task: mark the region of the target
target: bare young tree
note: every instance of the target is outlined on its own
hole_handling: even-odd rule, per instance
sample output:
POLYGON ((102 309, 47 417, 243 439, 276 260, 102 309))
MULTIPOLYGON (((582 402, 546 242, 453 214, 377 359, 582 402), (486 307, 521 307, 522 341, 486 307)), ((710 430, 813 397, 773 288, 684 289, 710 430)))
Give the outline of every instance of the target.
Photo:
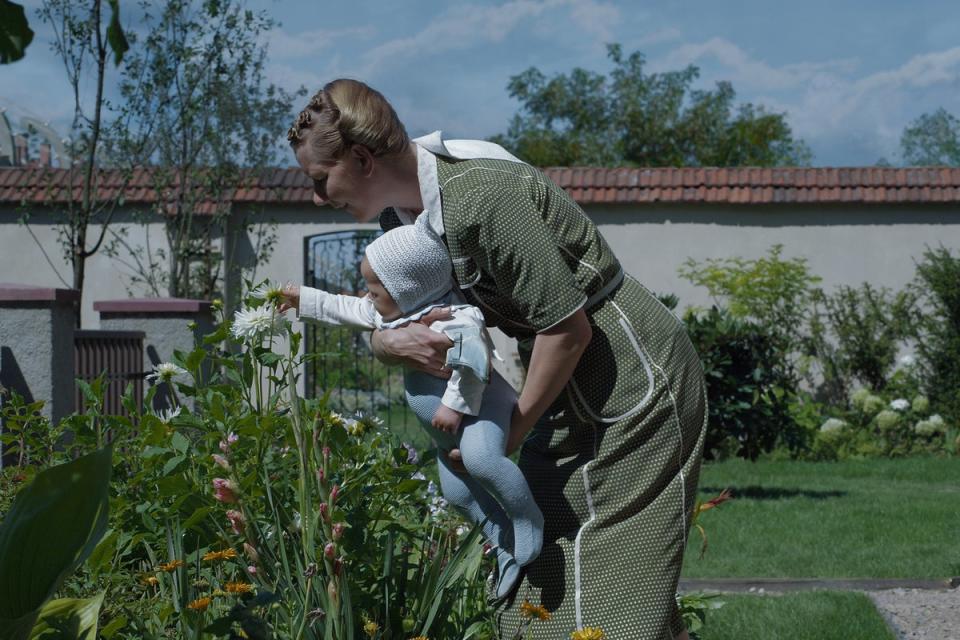
MULTIPOLYGON (((232 197, 235 190, 277 162, 283 131, 291 118, 293 98, 306 94, 304 88, 292 95, 264 81, 265 35, 275 24, 267 15, 247 10, 236 0, 169 0, 156 16, 151 14, 153 3, 142 3, 145 36, 127 60, 121 86, 123 127, 113 151, 132 170, 142 166, 153 198, 149 219, 163 219, 166 244, 135 245, 117 232, 115 248, 124 253, 133 278, 159 294, 161 280, 168 296, 209 298, 217 293, 224 277, 224 254, 230 250, 230 233, 249 233, 248 222, 233 220, 232 197)), ((267 240, 260 245, 268 249, 273 244, 267 240)))
MULTIPOLYGON (((54 211, 59 242, 63 250, 64 258, 72 267, 72 286, 82 294, 84 285, 86 260, 101 250, 120 197, 102 198, 100 188, 105 174, 99 163, 104 131, 104 83, 107 72, 108 57, 112 49, 115 64, 119 65, 128 46, 119 23, 117 0, 110 0, 111 12, 109 21, 105 24, 101 0, 94 0, 81 4, 67 0, 45 0, 39 12, 41 19, 51 26, 54 36, 52 47, 63 63, 74 102, 73 117, 69 136, 66 189, 62 207, 54 211), (85 99, 81 85, 89 74, 94 80, 95 88, 92 100, 85 99), (91 225, 100 226, 90 238, 91 225)), ((79 327, 81 301, 76 302, 76 320, 79 327)))

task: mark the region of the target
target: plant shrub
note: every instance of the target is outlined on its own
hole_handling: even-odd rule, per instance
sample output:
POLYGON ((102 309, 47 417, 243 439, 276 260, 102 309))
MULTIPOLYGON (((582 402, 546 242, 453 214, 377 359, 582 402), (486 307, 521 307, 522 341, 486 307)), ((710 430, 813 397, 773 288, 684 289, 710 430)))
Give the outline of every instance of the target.
POLYGON ((728 449, 735 455, 752 460, 781 442, 794 450, 802 444, 802 434, 791 417, 789 403, 796 390, 794 382, 786 368, 775 337, 771 336, 763 325, 737 318, 724 309, 713 307, 704 313, 689 311, 684 318, 689 334, 701 357, 704 366, 709 407, 709 421, 704 455, 709 459, 720 458, 728 449))

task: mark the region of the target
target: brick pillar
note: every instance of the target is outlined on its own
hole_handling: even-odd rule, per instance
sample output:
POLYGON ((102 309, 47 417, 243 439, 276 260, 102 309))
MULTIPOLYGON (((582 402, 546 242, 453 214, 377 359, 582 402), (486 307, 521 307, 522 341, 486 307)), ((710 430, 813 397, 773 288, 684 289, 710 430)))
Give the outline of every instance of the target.
POLYGON ((39 287, 0 283, 0 383, 4 388, 16 391, 30 401, 45 400, 44 415, 55 423, 75 410, 74 359, 74 305, 81 295, 76 290, 39 287))
MULTIPOLYGON (((144 298, 101 301, 95 301, 93 307, 100 315, 100 328, 104 330, 129 331, 143 331, 146 335, 144 342, 144 364, 147 371, 162 362, 172 362, 174 350, 188 353, 194 349, 195 344, 214 329, 212 306, 210 301, 172 298, 144 298), (191 328, 191 323, 195 323, 195 328, 191 328)), ((155 395, 154 408, 159 409, 168 407, 169 403, 162 393, 155 395)))

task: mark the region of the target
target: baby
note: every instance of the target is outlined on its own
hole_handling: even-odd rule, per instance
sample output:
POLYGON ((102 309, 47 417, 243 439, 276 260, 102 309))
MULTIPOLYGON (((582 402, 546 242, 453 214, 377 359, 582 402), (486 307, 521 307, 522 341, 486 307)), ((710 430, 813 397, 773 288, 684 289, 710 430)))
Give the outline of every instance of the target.
POLYGON ((446 364, 452 372, 448 381, 408 368, 403 375, 408 403, 440 449, 448 451, 459 446, 468 477, 454 472, 444 456, 438 456, 441 486, 445 498, 475 523, 484 522, 484 533, 497 546, 498 576, 495 587, 496 599, 506 598, 517 583, 522 569, 539 555, 542 545, 543 517, 520 470, 504 454, 516 397, 514 389, 489 366, 493 346, 480 309, 463 303, 453 288, 452 267, 445 245, 426 223, 426 216, 420 216, 415 224, 402 226, 385 233, 367 246, 360 268, 369 292, 365 297, 338 295, 305 286, 299 288, 299 306, 295 289, 286 291, 289 305, 297 307, 299 319, 360 329, 390 329, 418 320, 436 307, 448 308, 451 318, 432 322, 429 329, 443 333, 455 343, 448 351, 446 364))

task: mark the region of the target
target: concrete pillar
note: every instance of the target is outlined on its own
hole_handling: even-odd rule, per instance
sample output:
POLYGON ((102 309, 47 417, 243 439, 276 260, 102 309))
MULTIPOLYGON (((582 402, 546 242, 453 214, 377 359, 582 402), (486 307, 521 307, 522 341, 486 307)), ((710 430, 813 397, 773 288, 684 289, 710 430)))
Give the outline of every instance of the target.
POLYGON ((76 396, 74 377, 75 372, 74 337, 75 318, 74 304, 80 297, 79 291, 71 289, 62 289, 0 283, 0 385, 9 390, 15 390, 28 401, 45 400, 43 414, 52 421, 57 422, 74 411, 76 396))
MULTIPOLYGON (((144 343, 144 364, 147 372, 161 362, 172 362, 174 350, 189 353, 202 338, 214 330, 214 320, 211 301, 171 298, 144 298, 101 301, 95 301, 93 307, 100 315, 100 328, 104 330, 129 331, 143 331, 147 334, 144 343)), ((154 399, 154 409, 169 408, 169 403, 161 391, 154 399)))

